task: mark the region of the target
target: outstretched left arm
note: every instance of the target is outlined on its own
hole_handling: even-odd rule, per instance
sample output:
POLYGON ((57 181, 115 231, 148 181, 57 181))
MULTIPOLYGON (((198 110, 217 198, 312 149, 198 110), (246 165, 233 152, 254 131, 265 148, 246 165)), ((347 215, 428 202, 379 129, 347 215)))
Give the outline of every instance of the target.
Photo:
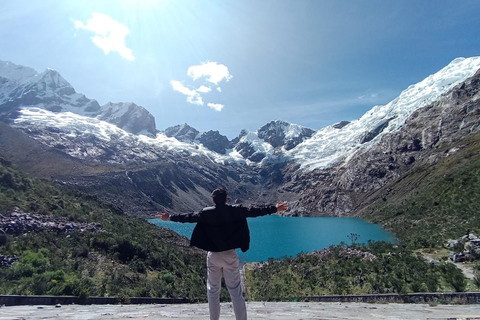
POLYGON ((279 202, 276 204, 277 212, 280 212, 288 210, 289 206, 287 202, 279 202))
POLYGON ((284 211, 288 209, 288 204, 284 202, 280 202, 275 205, 276 206, 259 207, 255 207, 243 208, 245 216, 250 218, 262 216, 270 214, 275 214, 273 213, 284 211))
POLYGON ((173 215, 165 211, 166 212, 158 212, 156 216, 156 217, 161 219, 164 221, 169 221, 185 223, 195 223, 200 221, 200 212, 194 212, 186 214, 173 214, 173 215))

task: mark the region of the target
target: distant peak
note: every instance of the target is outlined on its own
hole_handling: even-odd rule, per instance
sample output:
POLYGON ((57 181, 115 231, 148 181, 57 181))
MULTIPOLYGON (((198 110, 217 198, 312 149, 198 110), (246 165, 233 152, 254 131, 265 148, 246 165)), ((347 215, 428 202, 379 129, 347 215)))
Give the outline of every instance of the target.
POLYGON ((74 93, 74 90, 70 83, 61 76, 59 72, 53 69, 48 68, 43 72, 33 79, 34 82, 43 82, 47 84, 47 87, 53 90, 57 90, 62 88, 66 88, 70 89, 68 92, 69 94, 74 93))
POLYGON ((56 69, 47 68, 45 71, 37 75, 41 78, 49 77, 60 78, 64 80, 65 81, 58 71, 54 70, 56 69))
POLYGON ((106 106, 117 107, 126 106, 130 106, 139 107, 139 106, 132 102, 109 102, 104 105, 106 106))
POLYGON ((178 140, 191 142, 195 140, 195 139, 199 133, 199 131, 185 123, 184 124, 178 125, 171 127, 167 128, 164 132, 167 137, 174 137, 178 140))
POLYGON ((60 74, 57 70, 49 68, 48 68, 37 76, 40 78, 43 78, 48 77, 53 78, 57 78, 61 79, 66 82, 66 81, 60 74))
POLYGON ((19 82, 25 81, 26 80, 38 74, 34 69, 27 67, 15 64, 11 62, 7 61, 0 61, 0 76, 7 79, 19 82))

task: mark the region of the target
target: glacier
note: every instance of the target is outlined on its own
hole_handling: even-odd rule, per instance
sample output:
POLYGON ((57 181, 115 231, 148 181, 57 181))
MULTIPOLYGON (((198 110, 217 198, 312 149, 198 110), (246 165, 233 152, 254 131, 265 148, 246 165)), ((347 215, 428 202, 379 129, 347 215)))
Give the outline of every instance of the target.
POLYGON ((410 86, 395 99, 383 106, 376 106, 367 112, 359 119, 352 121, 341 129, 337 129, 332 125, 319 130, 313 137, 305 141, 285 154, 300 164, 304 170, 326 169, 346 163, 358 151, 366 149, 379 142, 383 135, 396 131, 404 124, 406 119, 416 110, 436 101, 454 87, 475 74, 480 67, 480 57, 472 57, 470 58, 456 58, 444 68, 416 84, 410 86), (362 139, 365 134, 386 123, 388 121, 388 125, 370 141, 362 143, 362 139))
MULTIPOLYGON (((97 143, 89 144, 85 142, 81 145, 64 143, 62 151, 73 157, 81 159, 89 159, 94 161, 101 157, 111 159, 106 162, 119 163, 128 163, 132 158, 137 162, 147 163, 157 161, 167 153, 183 154, 190 157, 199 156, 205 157, 216 163, 224 163, 232 161, 232 157, 213 152, 199 144, 194 144, 182 142, 174 138, 167 137, 164 133, 159 132, 155 137, 139 134, 132 134, 112 124, 102 120, 77 114, 72 112, 64 112, 58 113, 34 106, 20 108, 19 115, 14 121, 13 126, 30 131, 33 138, 51 147, 56 147, 61 141, 66 139, 72 141, 79 137, 79 141, 88 141, 92 136, 96 138, 97 143), (105 157, 113 144, 117 145, 119 153, 105 157), (46 130, 49 134, 35 134, 40 130, 46 130)), ((236 157, 235 162, 242 161, 236 157)))

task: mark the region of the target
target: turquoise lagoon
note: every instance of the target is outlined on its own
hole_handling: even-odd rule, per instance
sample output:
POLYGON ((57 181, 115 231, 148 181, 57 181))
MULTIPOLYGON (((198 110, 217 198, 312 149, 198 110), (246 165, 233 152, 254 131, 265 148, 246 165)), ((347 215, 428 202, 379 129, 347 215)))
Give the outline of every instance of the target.
MULTIPOLYGON (((358 218, 330 217, 284 217, 275 215, 253 218, 248 219, 251 239, 250 248, 245 254, 238 249, 238 255, 243 262, 253 262, 266 261, 270 258, 283 258, 287 256, 294 257, 299 253, 306 253, 342 243, 351 244, 350 234, 360 235, 355 243, 368 243, 368 241, 378 241, 395 242, 394 235, 382 229, 380 225, 370 223, 358 218)), ((152 224, 170 229, 190 239, 195 224, 164 221, 157 219, 149 219, 152 224)))

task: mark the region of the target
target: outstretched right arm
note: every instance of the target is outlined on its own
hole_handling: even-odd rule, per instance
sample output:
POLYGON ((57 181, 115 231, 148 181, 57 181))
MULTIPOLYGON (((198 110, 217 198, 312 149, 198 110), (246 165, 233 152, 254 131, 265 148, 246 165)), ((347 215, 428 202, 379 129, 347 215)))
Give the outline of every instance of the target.
POLYGON ((168 221, 170 217, 170 214, 167 212, 158 212, 156 216, 162 220, 164 221, 168 221))
POLYGON ((276 205, 277 212, 281 212, 285 211, 289 209, 289 206, 287 202, 278 202, 276 205))
POLYGON ((170 221, 186 223, 194 223, 199 222, 200 218, 200 216, 199 212, 194 212, 192 213, 179 215, 179 214, 172 215, 167 212, 158 212, 156 216, 164 221, 170 221))

